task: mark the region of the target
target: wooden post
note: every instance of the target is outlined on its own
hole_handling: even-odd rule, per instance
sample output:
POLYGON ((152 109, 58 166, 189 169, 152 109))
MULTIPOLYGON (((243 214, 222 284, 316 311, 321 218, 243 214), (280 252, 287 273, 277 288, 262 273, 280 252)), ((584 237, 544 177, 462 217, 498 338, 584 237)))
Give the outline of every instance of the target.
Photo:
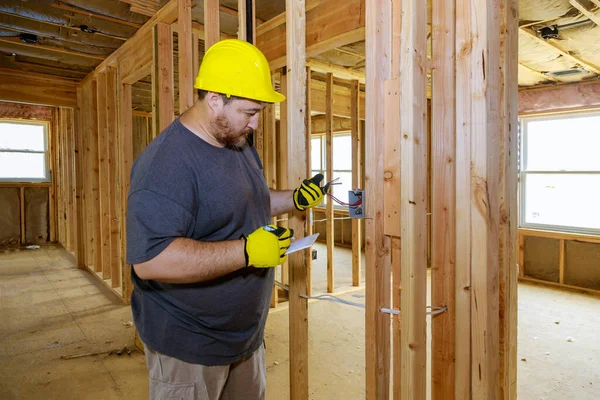
POLYGON ((525 235, 521 234, 518 234, 518 254, 519 274, 519 278, 521 278, 525 277, 525 235))
MULTIPOLYGON (((198 73, 199 69, 199 65, 200 61, 199 56, 199 37, 198 33, 194 32, 192 34, 192 49, 193 67, 192 72, 193 70, 192 78, 193 76, 193 81, 195 81, 195 75, 198 73)), ((193 93, 193 99, 197 98, 196 97, 195 93, 193 93)), ((192 90, 195 91, 194 87, 192 90)))
POLYGON ((432 207, 431 254, 432 264, 431 268, 432 286, 431 291, 432 305, 449 307, 447 311, 432 318, 432 400, 455 400, 455 310, 456 221, 455 217, 456 179, 455 162, 456 146, 455 142, 456 126, 455 81, 455 1, 433 0, 432 9, 433 24, 432 33, 433 56, 432 85, 432 158, 431 162, 432 184, 432 207))
POLYGON ((204 18, 205 36, 204 40, 205 46, 205 51, 209 49, 213 44, 220 40, 220 29, 219 6, 219 0, 204 0, 204 18))
POLYGON ((110 239, 111 257, 110 262, 111 274, 111 284, 113 288, 121 287, 121 258, 122 254, 119 241, 120 239, 120 193, 121 187, 118 178, 119 177, 118 136, 117 126, 118 126, 117 73, 117 69, 109 65, 106 69, 106 129, 108 145, 108 155, 110 194, 109 205, 110 229, 110 239))
POLYGON ((427 109, 426 86, 427 81, 425 64, 427 57, 427 3, 417 0, 402 0, 402 11, 401 30, 402 46, 400 56, 400 106, 402 111, 401 124, 401 154, 400 158, 401 174, 400 210, 401 214, 401 279, 402 283, 401 300, 402 307, 401 324, 401 394, 403 399, 417 398, 422 399, 426 397, 426 321, 427 263, 427 156, 427 128, 426 121, 427 109))
MULTIPOLYGON (((306 99, 306 54, 305 5, 304 1, 286 0, 286 26, 287 64, 289 83, 287 89, 287 121, 288 125, 287 136, 287 153, 295 157, 287 157, 287 187, 298 187, 305 177, 306 167, 305 127, 306 99)), ((306 294, 307 286, 306 261, 306 252, 300 251, 289 255, 290 290, 289 294, 290 310, 290 344, 289 348, 290 366, 290 400, 307 400, 309 396, 308 387, 308 308, 307 299, 299 297, 306 294)), ((306 215, 294 210, 289 214, 289 227, 294 230, 298 238, 306 235, 306 215)))
POLYGON ((89 209, 91 221, 91 233, 88 237, 90 244, 93 249, 92 265, 96 273, 102 272, 103 265, 102 264, 101 218, 100 195, 99 154, 98 142, 99 138, 98 123, 98 111, 97 94, 98 90, 97 85, 97 81, 92 81, 90 95, 90 110, 89 108, 90 118, 88 128, 88 139, 87 143, 88 147, 88 173, 90 176, 90 207, 89 209))
POLYGON ((565 258, 565 242, 567 242, 563 239, 559 239, 559 282, 560 284, 564 284, 564 278, 565 258))
MULTIPOLYGON (((312 127, 311 102, 311 67, 306 67, 307 82, 306 83, 306 177, 308 178, 312 176, 311 163, 311 149, 312 127)), ((308 296, 312 296, 312 248, 308 248, 306 252, 307 294, 308 296)), ((313 234, 313 222, 312 224, 314 214, 312 209, 308 209, 306 212, 307 219, 306 230, 306 235, 308 236, 313 234)))
POLYGON ((20 185, 20 230, 21 234, 20 239, 20 245, 24 245, 27 243, 26 240, 25 214, 25 195, 24 191, 25 187, 22 185, 21 187, 20 185))
POLYGON ((178 67, 179 89, 179 111, 180 115, 193 105, 194 101, 194 74, 193 70, 194 62, 194 53, 193 49, 194 41, 192 35, 192 19, 191 0, 178 0, 178 23, 179 27, 178 38, 178 67))
POLYGON ((108 134, 107 129, 107 102, 106 98, 107 88, 107 83, 106 70, 97 74, 97 92, 96 90, 97 102, 98 150, 99 187, 100 215, 100 227, 101 235, 98 239, 101 244, 101 255, 100 259, 101 265, 99 267, 102 272, 103 279, 111 279, 111 248, 110 231, 111 227, 110 206, 111 187, 110 183, 108 134))
POLYGON ((163 23, 158 23, 154 28, 154 33, 153 84, 153 119, 154 137, 158 136, 173 120, 174 116, 173 49, 173 44, 171 26, 163 23))
POLYGON ((57 217, 56 202, 56 187, 58 174, 56 168, 57 162, 56 162, 58 151, 55 144, 55 140, 57 133, 54 127, 54 121, 56 114, 56 108, 52 108, 52 120, 47 125, 48 132, 49 162, 51 184, 49 188, 49 236, 50 242, 56 242, 56 221, 57 217))
POLYGON ((381 159, 385 146, 383 134, 385 116, 383 106, 385 80, 391 77, 391 22, 391 2, 376 0, 366 0, 366 74, 367 72, 365 140, 366 224, 365 230, 366 260, 368 267, 366 271, 366 316, 365 320, 366 340, 365 346, 366 358, 366 398, 369 400, 389 398, 390 382, 390 317, 379 310, 383 307, 390 308, 390 241, 384 234, 383 227, 384 223, 383 183, 384 168, 381 159))
POLYGON ((86 213, 84 199, 84 169, 85 161, 83 160, 84 148, 83 142, 84 134, 84 129, 83 120, 84 120, 82 104, 83 104, 83 91, 81 85, 76 88, 77 98, 77 106, 75 114, 77 129, 75 135, 75 169, 76 175, 75 179, 76 183, 75 185, 76 203, 75 217, 77 221, 77 245, 76 249, 77 257, 77 267, 82 269, 85 265, 86 239, 85 214, 86 213))
MULTIPOLYGON (((130 176, 133 159, 132 105, 132 86, 127 84, 122 84, 120 92, 119 117, 120 125, 119 139, 120 145, 120 170, 121 188, 120 209, 121 235, 121 253, 125 255, 127 247, 126 223, 127 219, 127 202, 130 186, 130 176)), ((129 302, 133 288, 130 277, 131 266, 127 264, 124 256, 122 260, 121 278, 122 284, 122 293, 126 301, 129 302)))
POLYGON ((455 233, 456 247, 455 290, 455 390, 454 399, 471 399, 471 394, 471 278, 471 242, 472 238, 471 229, 470 197, 471 189, 471 119, 472 83, 470 77, 470 60, 472 48, 471 19, 471 0, 456 0, 456 42, 455 46, 456 62, 456 152, 455 160, 456 176, 456 229, 455 233))
MULTIPOLYGON (((276 165, 280 172, 277 174, 278 182, 277 189, 284 190, 289 188, 286 178, 285 168, 288 164, 288 158, 290 154, 288 152, 288 116, 287 107, 288 103, 286 98, 286 101, 280 103, 280 119, 279 140, 278 147, 279 151, 276 165)), ((281 282, 284 284, 289 284, 289 257, 281 267, 281 282)), ((280 87, 281 93, 287 96, 287 72, 285 68, 282 67, 280 77, 280 87)), ((283 214, 278 217, 282 220, 279 224, 284 227, 289 227, 288 220, 289 214, 283 214)))
MULTIPOLYGON (((352 189, 362 188, 361 182, 362 162, 362 141, 360 128, 359 109, 359 95, 360 93, 358 80, 352 80, 351 87, 351 126, 352 148, 352 189)), ((352 219, 352 286, 360 286, 361 280, 362 259, 361 254, 362 230, 362 220, 358 219, 352 219)))
MULTIPOLYGON (((332 111, 333 101, 333 74, 328 72, 326 80, 326 176, 325 181, 329 182, 333 180, 333 115, 332 111)), ((334 201, 328 197, 326 211, 326 233, 327 255, 327 293, 333 293, 335 285, 334 278, 334 226, 335 222, 334 217, 334 201)), ((333 191, 333 187, 330 187, 330 191, 333 191)))

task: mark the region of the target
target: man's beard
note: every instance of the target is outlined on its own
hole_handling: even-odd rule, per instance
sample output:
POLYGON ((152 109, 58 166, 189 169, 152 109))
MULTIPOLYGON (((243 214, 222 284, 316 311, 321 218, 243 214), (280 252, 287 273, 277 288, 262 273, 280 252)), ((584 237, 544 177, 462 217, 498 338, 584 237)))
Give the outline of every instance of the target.
POLYGON ((224 115, 219 115, 211 123, 212 132, 216 140, 227 149, 236 150, 242 150, 247 146, 248 136, 253 133, 252 129, 247 127, 240 132, 235 132, 231 127, 230 123, 224 115))

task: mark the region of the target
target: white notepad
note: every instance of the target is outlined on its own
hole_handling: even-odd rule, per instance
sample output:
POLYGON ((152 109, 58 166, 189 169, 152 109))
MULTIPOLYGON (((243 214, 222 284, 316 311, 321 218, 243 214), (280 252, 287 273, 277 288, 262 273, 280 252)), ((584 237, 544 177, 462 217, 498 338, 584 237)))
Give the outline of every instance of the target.
POLYGON ((305 249, 312 246, 315 242, 319 235, 319 233, 317 233, 294 241, 293 241, 288 249, 285 254, 290 254, 300 250, 305 249))

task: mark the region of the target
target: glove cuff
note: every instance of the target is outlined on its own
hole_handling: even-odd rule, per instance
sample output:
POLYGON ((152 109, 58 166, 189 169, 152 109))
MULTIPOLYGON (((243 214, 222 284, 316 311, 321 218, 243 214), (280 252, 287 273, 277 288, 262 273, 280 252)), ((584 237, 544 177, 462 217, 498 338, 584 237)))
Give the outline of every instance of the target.
POLYGON ((294 190, 293 197, 293 202, 296 209, 300 211, 305 211, 306 209, 307 208, 300 206, 298 202, 299 190, 301 189, 297 188, 294 190))
POLYGON ((245 267, 249 267, 249 255, 247 249, 247 242, 248 240, 246 236, 244 235, 242 235, 242 237, 244 241, 244 252, 245 260, 246 264, 245 267))

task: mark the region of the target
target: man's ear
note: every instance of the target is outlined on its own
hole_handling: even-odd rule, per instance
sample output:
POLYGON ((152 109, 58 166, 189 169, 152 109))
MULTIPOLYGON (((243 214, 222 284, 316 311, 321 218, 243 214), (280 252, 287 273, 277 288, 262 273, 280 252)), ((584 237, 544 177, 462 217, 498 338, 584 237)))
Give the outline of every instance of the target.
POLYGON ((212 92, 208 92, 205 98, 205 100, 208 106, 212 111, 216 113, 220 113, 220 112, 223 107, 223 101, 221 95, 218 93, 212 92))

